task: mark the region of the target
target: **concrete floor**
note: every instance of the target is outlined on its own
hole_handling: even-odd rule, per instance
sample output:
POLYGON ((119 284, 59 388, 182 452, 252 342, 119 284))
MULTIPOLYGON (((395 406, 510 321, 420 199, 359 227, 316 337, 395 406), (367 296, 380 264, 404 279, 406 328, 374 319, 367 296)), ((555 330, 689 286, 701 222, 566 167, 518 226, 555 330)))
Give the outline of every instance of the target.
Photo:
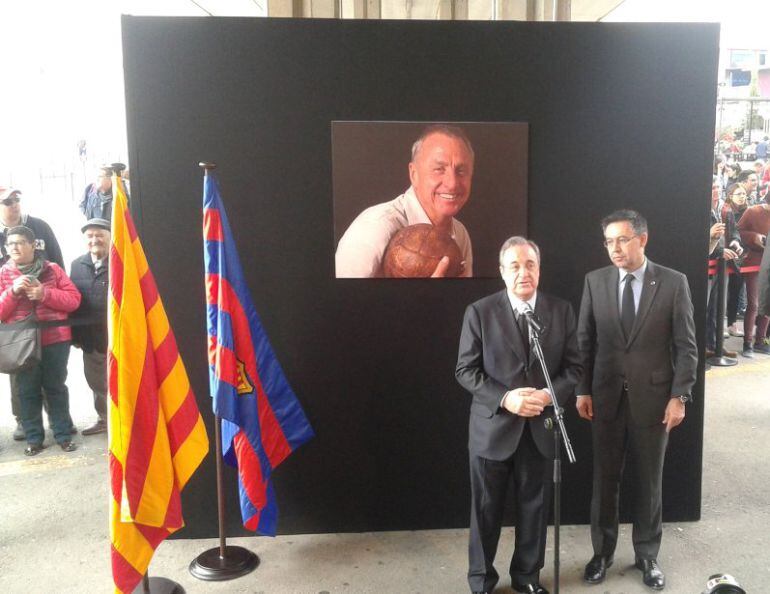
MULTIPOLYGON (((739 366, 707 371, 703 490, 703 519, 697 523, 665 524, 660 562, 667 574, 667 591, 671 594, 700 594, 710 573, 731 572, 750 594, 770 593, 770 508, 767 497, 770 479, 766 456, 770 450, 770 433, 767 428, 770 409, 770 357, 759 355, 752 361, 741 359, 739 366)), ((6 380, 0 380, 0 593, 94 593, 111 591, 107 513, 108 490, 105 435, 75 438, 81 449, 68 455, 53 447, 32 459, 23 457, 23 444, 11 441, 12 421, 6 380)), ((465 577, 467 530, 440 530, 436 531, 309 535, 229 539, 228 544, 246 546, 261 557, 261 565, 254 573, 230 582, 199 582, 188 573, 187 566, 195 556, 218 543, 214 540, 178 540, 161 543, 150 567, 150 575, 169 577, 182 585, 188 593, 467 593, 465 577)), ((561 553, 561 591, 566 593, 627 594, 651 592, 641 584, 640 572, 631 567, 630 527, 624 524, 616 561, 603 585, 589 586, 581 581, 583 567, 590 555, 590 540, 587 526, 563 526, 561 553)), ((73 351, 70 367, 73 418, 82 429, 95 419, 83 380, 78 351, 73 351)), ((498 555, 498 570, 503 576, 512 551, 512 529, 505 529, 498 555)), ((551 535, 542 583, 550 589, 553 583, 551 535)), ((512 592, 505 576, 495 592, 512 592)), ((726 341, 729 348, 739 347, 739 338, 726 341)))

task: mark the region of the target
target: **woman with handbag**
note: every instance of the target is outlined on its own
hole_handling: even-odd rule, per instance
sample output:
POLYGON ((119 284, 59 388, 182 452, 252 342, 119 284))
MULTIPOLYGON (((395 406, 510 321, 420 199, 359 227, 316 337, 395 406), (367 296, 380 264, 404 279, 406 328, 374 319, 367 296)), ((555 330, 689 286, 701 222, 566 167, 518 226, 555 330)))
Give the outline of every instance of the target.
MULTIPOLYGON (((64 321, 79 305, 81 297, 77 289, 59 265, 41 258, 35 251, 35 236, 32 230, 23 226, 10 228, 6 234, 6 249, 10 258, 0 269, 0 322, 7 323, 20 321, 34 314, 38 321, 64 321)), ((68 388, 65 383, 72 330, 67 326, 46 325, 40 332, 41 360, 32 366, 17 372, 22 422, 27 441, 26 455, 33 456, 43 450, 44 432, 42 417, 42 391, 45 390, 48 403, 48 414, 55 439, 63 451, 72 452, 77 446, 71 442, 68 388)))

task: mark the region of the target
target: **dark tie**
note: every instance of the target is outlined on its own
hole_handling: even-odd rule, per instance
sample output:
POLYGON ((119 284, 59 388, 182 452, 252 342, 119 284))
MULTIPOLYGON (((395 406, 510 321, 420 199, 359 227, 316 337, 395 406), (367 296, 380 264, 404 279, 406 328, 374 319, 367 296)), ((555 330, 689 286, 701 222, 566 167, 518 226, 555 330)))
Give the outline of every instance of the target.
POLYGON ((635 318, 635 306, 632 285, 634 278, 632 274, 627 274, 625 278, 625 284, 622 299, 621 322, 627 340, 630 337, 635 318))
POLYGON ((529 327, 527 322, 526 317, 523 313, 519 312, 518 315, 517 322, 523 341, 528 360, 529 354, 529 327))

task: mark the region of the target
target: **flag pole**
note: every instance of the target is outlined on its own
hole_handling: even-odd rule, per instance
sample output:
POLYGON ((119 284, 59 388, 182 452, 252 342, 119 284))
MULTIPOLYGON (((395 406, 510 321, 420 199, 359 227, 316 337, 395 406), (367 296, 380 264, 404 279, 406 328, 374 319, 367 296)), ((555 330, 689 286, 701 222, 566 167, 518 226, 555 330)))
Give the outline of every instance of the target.
MULTIPOLYGON (((143 577, 141 582, 134 591, 133 594, 185 594, 184 588, 179 584, 167 578, 161 577, 150 577, 147 571, 143 577)), ((122 174, 126 169, 126 164, 113 162, 110 166, 115 176, 122 179, 122 174)))
MULTIPOLYGON (((219 547, 208 549, 196 557, 189 565, 189 571, 196 578, 207 581, 223 581, 237 578, 253 571, 260 563, 259 557, 251 551, 243 547, 226 545, 225 525, 225 505, 223 473, 223 456, 221 434, 221 426, 222 418, 215 414, 216 469, 219 539, 219 547)), ((202 161, 199 165, 207 176, 211 170, 216 169, 216 164, 202 161)))
POLYGON ((149 577, 147 572, 132 594, 186 594, 184 588, 177 583, 169 579, 161 577, 149 577))

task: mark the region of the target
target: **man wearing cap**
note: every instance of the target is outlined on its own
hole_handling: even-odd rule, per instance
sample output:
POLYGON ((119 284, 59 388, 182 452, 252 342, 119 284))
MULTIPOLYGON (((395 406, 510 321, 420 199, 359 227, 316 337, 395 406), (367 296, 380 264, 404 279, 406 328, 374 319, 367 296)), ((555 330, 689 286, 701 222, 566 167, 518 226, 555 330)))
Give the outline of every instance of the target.
MULTIPOLYGON (((6 263, 9 257, 6 247, 7 231, 11 228, 18 226, 24 226, 32 230, 35 236, 35 253, 64 269, 63 256, 58 242, 50 226, 43 220, 26 214, 22 214, 20 205, 21 191, 11 187, 0 186, 0 266, 6 263)), ((15 375, 9 374, 12 405, 12 412, 18 423, 13 433, 13 439, 17 441, 23 441, 25 436, 20 419, 21 412, 15 375)))
POLYGON ((81 431, 84 436, 107 432, 107 336, 108 273, 110 234, 110 221, 100 218, 91 218, 81 229, 87 244, 88 252, 74 260, 71 265, 70 278, 82 296, 80 307, 74 314, 75 323, 72 329, 74 346, 82 348, 84 373, 88 384, 93 392, 94 404, 98 417, 95 424, 81 431))
POLYGON ((82 200, 79 205, 80 210, 85 216, 89 220, 96 218, 107 220, 111 220, 113 198, 111 177, 113 173, 112 168, 105 166, 100 168, 96 182, 91 183, 85 188, 82 200))

